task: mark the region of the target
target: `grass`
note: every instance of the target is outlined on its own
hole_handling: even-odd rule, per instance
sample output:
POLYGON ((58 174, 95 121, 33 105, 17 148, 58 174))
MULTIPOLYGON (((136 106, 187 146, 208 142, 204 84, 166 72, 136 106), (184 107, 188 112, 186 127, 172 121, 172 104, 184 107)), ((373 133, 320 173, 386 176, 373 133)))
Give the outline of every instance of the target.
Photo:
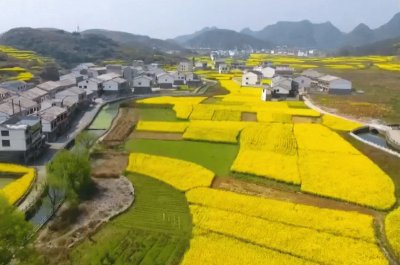
POLYGON ((13 178, 6 178, 0 177, 0 189, 4 187, 8 184, 14 181, 15 180, 17 179, 13 178))
POLYGON ((155 155, 165 156, 189 161, 200 165, 212 171, 219 176, 228 176, 230 173, 230 168, 237 154, 239 147, 239 145, 190 141, 177 141, 155 140, 134 139, 127 142, 125 146, 125 149, 130 152, 140 152, 155 155))
POLYGON ((311 97, 317 104, 331 108, 339 109, 339 112, 361 118, 366 117, 380 119, 389 123, 400 123, 400 97, 395 95, 400 94, 400 88, 398 85, 400 78, 399 74, 395 72, 385 71, 372 67, 372 68, 361 70, 343 70, 323 69, 322 72, 340 76, 341 77, 352 81, 354 89, 359 90, 363 90, 364 94, 343 95, 339 96, 335 95, 321 94, 312 94, 311 97))
POLYGON ((377 149, 373 147, 360 142, 352 137, 348 134, 344 133, 339 133, 345 140, 349 142, 362 153, 370 159, 377 165, 387 174, 391 177, 395 185, 395 189, 397 201, 397 205, 400 205, 400 167, 399 158, 383 151, 377 149))
POLYGON ((145 107, 147 108, 139 108, 139 110, 140 120, 147 121, 180 121, 176 116, 176 115, 172 108, 149 108, 145 107))
POLYGON ((147 265, 160 264, 174 265, 180 263, 182 257, 189 244, 192 226, 191 221, 191 217, 185 195, 168 185, 152 178, 135 174, 129 174, 129 178, 135 186, 135 201, 133 206, 128 211, 102 227, 91 239, 86 240, 72 251, 71 256, 71 260, 73 264, 133 264, 147 265))

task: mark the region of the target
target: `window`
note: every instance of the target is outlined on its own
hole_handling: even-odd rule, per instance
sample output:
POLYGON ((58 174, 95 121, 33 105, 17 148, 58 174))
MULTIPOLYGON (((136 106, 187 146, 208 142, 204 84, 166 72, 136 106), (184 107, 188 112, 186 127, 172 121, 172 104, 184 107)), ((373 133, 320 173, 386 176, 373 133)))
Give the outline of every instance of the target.
POLYGON ((138 85, 142 85, 142 82, 138 82, 138 85))
POLYGON ((1 131, 1 136, 9 136, 9 131, 1 131))
POLYGON ((10 140, 2 140, 2 146, 5 147, 10 147, 10 140))

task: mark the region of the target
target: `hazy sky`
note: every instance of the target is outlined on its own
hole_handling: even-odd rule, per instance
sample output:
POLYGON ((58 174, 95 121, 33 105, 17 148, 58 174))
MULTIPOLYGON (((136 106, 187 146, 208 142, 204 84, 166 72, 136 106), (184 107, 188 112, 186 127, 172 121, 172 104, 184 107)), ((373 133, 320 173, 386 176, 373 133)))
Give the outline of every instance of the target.
POLYGON ((15 27, 27 26, 32 27, 54 27, 72 31, 79 25, 82 30, 92 28, 99 28, 124 31, 161 38, 168 38, 183 34, 191 33, 206 26, 214 26, 237 30, 247 27, 257 30, 279 21, 296 21, 307 19, 313 22, 323 22, 330 21, 343 31, 349 31, 362 22, 374 28, 386 23, 395 13, 400 12, 400 0, 106 0, 0 0, 0 33, 15 27))

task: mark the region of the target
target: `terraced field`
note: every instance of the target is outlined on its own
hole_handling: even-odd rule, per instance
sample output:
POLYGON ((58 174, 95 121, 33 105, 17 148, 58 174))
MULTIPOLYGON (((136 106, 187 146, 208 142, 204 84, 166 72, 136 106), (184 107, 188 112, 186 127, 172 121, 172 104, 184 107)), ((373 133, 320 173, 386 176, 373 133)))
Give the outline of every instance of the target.
POLYGON ((145 265, 156 264, 179 264, 183 254, 188 247, 192 228, 189 210, 184 194, 170 186, 157 180, 147 177, 131 173, 128 178, 135 184, 135 201, 134 206, 125 213, 106 225, 97 233, 91 238, 84 241, 81 245, 74 249, 71 255, 71 260, 73 264, 139 264, 145 265))

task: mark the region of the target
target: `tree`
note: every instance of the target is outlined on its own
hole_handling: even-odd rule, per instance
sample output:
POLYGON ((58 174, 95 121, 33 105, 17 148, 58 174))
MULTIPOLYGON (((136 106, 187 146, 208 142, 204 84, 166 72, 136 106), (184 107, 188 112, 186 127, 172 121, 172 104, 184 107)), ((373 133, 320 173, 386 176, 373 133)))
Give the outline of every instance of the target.
POLYGON ((84 148, 88 150, 95 144, 97 140, 97 136, 93 133, 89 132, 82 132, 76 137, 75 142, 77 147, 80 148, 84 148))
POLYGON ((63 150, 56 154, 52 161, 46 166, 50 188, 59 189, 65 192, 66 199, 73 205, 77 205, 81 199, 88 195, 93 187, 93 183, 90 174, 91 170, 88 151, 84 148, 77 148, 75 151, 63 150))
POLYGON ((58 69, 58 66, 54 63, 50 63, 46 64, 43 70, 40 74, 40 76, 43 80, 48 81, 58 81, 60 76, 58 69))
POLYGON ((17 261, 26 262, 28 259, 30 264, 37 264, 38 261, 33 257, 37 256, 30 244, 31 242, 30 238, 32 234, 33 230, 32 226, 25 219, 23 214, 19 212, 12 206, 8 203, 6 199, 0 196, 0 265, 8 264, 12 261, 17 261))

